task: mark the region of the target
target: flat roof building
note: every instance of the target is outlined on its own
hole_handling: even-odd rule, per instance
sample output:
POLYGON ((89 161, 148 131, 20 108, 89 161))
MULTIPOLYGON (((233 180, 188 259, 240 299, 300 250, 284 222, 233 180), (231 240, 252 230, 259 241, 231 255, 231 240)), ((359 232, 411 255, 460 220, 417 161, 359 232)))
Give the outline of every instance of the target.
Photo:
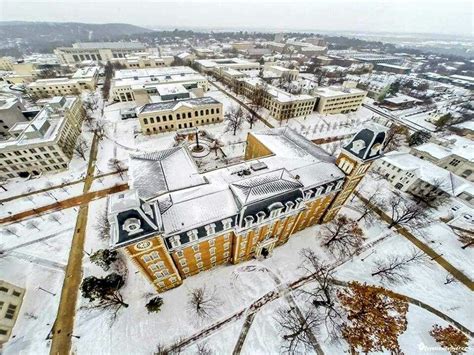
POLYGON ((138 42, 82 42, 76 43, 71 47, 60 47, 55 49, 54 52, 58 57, 61 63, 64 64, 71 65, 78 64, 84 61, 99 61, 104 62, 111 61, 118 58, 125 58, 127 54, 131 54, 137 52, 144 51, 147 49, 146 45, 138 42))
POLYGON ((43 173, 64 170, 68 168, 68 164, 72 157, 76 141, 81 131, 81 127, 84 116, 84 112, 80 98, 75 96, 61 97, 53 97, 34 117, 31 121, 17 123, 9 130, 10 138, 0 142, 0 177, 5 178, 26 177, 43 173))
POLYGON ((2 280, 0 280, 0 350, 2 345, 8 341, 11 335, 11 332, 14 326, 20 310, 25 292, 25 289, 22 288, 2 280))
POLYGON ((111 90, 112 96, 115 101, 135 101, 135 91, 148 91, 156 93, 160 85, 165 84, 182 84, 186 89, 201 88, 205 93, 209 89, 207 80, 205 77, 189 67, 179 66, 174 67, 153 68, 141 69, 127 69, 115 71, 115 76, 111 90))
POLYGON ((314 91, 314 95, 317 97, 316 106, 317 111, 322 114, 332 114, 353 112, 358 110, 362 103, 367 93, 366 91, 357 88, 337 86, 330 87, 319 87, 314 91))
POLYGON ((73 74, 71 78, 66 77, 58 78, 40 79, 27 85, 27 91, 32 97, 37 99, 42 98, 55 96, 78 95, 85 90, 95 90, 98 81, 100 68, 96 65, 91 67, 86 67, 79 69, 73 74))
POLYGON ((238 80, 238 91, 250 98, 254 96, 256 92, 263 95, 262 102, 262 106, 269 110, 270 114, 277 120, 282 120, 289 119, 293 117, 304 116, 311 114, 315 108, 316 98, 310 95, 300 94, 302 95, 297 95, 291 94, 283 90, 271 85, 269 85, 259 78, 244 78, 238 80))
POLYGON ((139 109, 137 116, 143 133, 146 134, 153 134, 182 129, 186 129, 208 124, 218 123, 223 121, 223 107, 222 103, 210 97, 197 98, 153 103, 146 104, 139 109))

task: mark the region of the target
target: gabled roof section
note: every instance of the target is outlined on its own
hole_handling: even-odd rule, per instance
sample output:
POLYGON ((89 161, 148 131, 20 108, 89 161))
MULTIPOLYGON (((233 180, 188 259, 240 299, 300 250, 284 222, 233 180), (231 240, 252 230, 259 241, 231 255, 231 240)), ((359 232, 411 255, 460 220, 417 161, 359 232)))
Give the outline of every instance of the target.
POLYGON ((331 163, 335 162, 334 158, 321 148, 312 142, 288 127, 282 127, 259 132, 253 133, 258 139, 263 144, 274 154, 281 157, 288 158, 306 159, 312 161, 319 161, 331 163))
POLYGON ((195 165, 187 150, 181 146, 160 151, 131 155, 129 167, 131 177, 130 182, 131 188, 137 189, 141 198, 148 200, 170 191, 174 191, 194 186, 200 185, 205 183, 205 179, 199 174, 195 165))
POLYGON ((280 170, 273 171, 238 181, 230 185, 232 191, 241 205, 247 205, 276 195, 294 190, 304 186, 296 179, 292 177, 286 169, 278 169, 280 170))

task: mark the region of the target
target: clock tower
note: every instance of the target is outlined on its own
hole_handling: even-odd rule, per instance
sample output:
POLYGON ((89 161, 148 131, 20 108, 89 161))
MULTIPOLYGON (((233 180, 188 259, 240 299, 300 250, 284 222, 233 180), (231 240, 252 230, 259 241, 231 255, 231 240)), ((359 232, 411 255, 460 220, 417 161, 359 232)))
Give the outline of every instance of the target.
POLYGON ((340 209, 351 195, 365 175, 374 160, 378 158, 382 155, 382 149, 386 134, 386 128, 372 123, 371 125, 360 130, 342 150, 336 161, 337 166, 346 174, 346 178, 342 188, 331 203, 322 219, 323 223, 329 222, 336 216, 340 209))

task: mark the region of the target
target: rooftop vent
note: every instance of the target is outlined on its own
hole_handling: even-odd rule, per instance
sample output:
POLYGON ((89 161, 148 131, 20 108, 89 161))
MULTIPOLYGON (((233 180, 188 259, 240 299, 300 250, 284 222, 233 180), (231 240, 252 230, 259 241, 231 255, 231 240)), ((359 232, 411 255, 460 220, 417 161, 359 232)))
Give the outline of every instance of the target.
POLYGON ((267 165, 263 162, 258 162, 251 164, 250 168, 254 171, 259 171, 267 168, 267 165))

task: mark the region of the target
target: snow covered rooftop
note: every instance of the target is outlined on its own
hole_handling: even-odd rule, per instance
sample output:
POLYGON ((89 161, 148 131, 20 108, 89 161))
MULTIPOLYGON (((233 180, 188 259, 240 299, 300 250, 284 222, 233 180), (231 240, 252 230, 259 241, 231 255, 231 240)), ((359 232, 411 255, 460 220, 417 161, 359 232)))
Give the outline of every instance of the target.
POLYGON ((131 156, 129 167, 130 184, 131 190, 138 190, 137 197, 149 203, 157 202, 165 235, 180 233, 236 215, 243 205, 250 206, 279 196, 298 193, 300 197, 303 190, 342 180, 346 176, 335 164, 335 160, 322 149, 289 128, 286 127, 251 133, 273 152, 268 156, 200 174, 197 169, 187 149, 181 146, 155 152, 131 156))
POLYGON ((454 135, 444 137, 444 145, 433 143, 426 143, 416 147, 413 149, 420 151, 427 152, 432 156, 437 159, 443 159, 452 155, 457 155, 469 161, 474 162, 474 142, 469 139, 454 135))
POLYGON ((344 87, 346 88, 335 86, 331 86, 333 87, 325 87, 319 88, 315 91, 315 95, 328 98, 344 96, 354 94, 364 94, 367 92, 366 91, 356 88, 352 88, 344 87))
POLYGON ((303 185, 285 169, 280 169, 278 170, 272 171, 259 175, 241 180, 234 183, 230 186, 231 189, 239 201, 241 206, 264 199, 274 195, 286 192, 303 187, 303 185))
POLYGON ((439 188, 451 196, 457 196, 464 191, 473 189, 473 184, 466 180, 430 162, 407 153, 393 152, 388 152, 382 159, 390 164, 395 166, 404 171, 409 171, 415 174, 419 179, 439 188))
POLYGON ((140 108, 140 113, 155 112, 173 110, 175 110, 181 107, 186 106, 191 108, 195 107, 199 107, 204 105, 215 104, 220 104, 220 102, 215 99, 211 97, 199 97, 201 98, 196 98, 180 100, 151 103, 145 105, 140 108))
POLYGON ((146 199, 150 199, 166 192, 187 188, 205 183, 203 177, 198 173, 195 165, 186 148, 182 147, 175 147, 170 149, 149 153, 131 155, 129 164, 130 182, 131 189, 137 189, 140 197, 146 199))
POLYGON ((73 48, 84 49, 143 49, 146 47, 143 43, 137 42, 79 42, 73 44, 73 48))

